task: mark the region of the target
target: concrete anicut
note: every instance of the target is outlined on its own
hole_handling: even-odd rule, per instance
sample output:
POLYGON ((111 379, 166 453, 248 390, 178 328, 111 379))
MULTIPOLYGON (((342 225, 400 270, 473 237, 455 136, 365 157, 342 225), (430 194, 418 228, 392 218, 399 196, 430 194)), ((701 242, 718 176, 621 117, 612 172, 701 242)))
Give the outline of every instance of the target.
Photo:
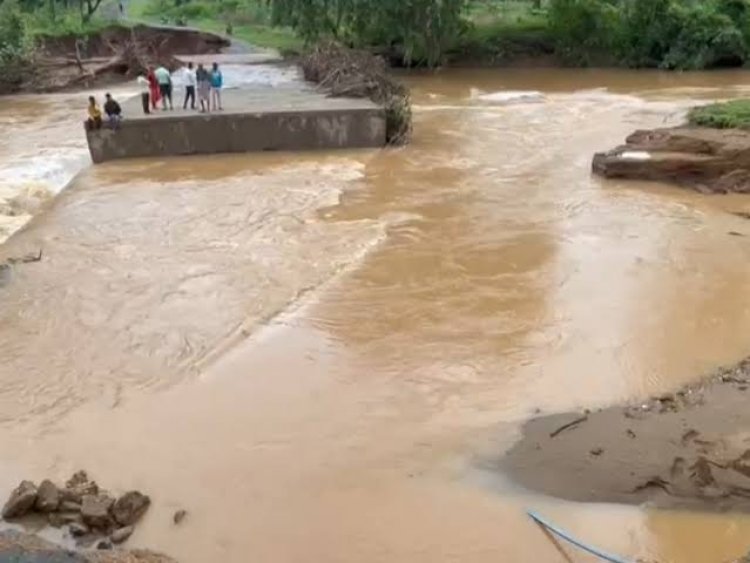
POLYGON ((329 100, 311 92, 307 103, 276 107, 272 105, 244 104, 239 102, 240 92, 230 92, 226 111, 203 114, 192 111, 160 111, 156 114, 141 116, 133 104, 125 104, 126 116, 117 130, 106 128, 86 132, 92 160, 96 163, 125 158, 264 151, 379 147, 386 144, 386 128, 384 110, 366 100, 329 100), (138 117, 129 118, 132 113, 138 117))

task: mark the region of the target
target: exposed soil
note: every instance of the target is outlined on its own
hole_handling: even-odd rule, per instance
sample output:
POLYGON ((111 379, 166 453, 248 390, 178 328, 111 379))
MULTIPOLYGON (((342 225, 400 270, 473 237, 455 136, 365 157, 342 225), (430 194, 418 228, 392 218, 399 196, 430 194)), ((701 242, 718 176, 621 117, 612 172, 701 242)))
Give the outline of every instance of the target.
POLYGON ((750 357, 732 368, 723 369, 701 384, 632 405, 615 406, 594 412, 570 413, 538 418, 525 423, 522 439, 501 459, 500 466, 518 483, 530 489, 570 500, 589 502, 611 502, 635 504, 649 502, 662 507, 693 507, 705 509, 750 511, 750 357))
MULTIPOLYGON (((161 50, 173 54, 208 54, 217 53, 229 45, 228 41, 220 36, 191 29, 165 28, 138 25, 133 27, 112 26, 86 38, 82 42, 81 50, 84 57, 108 57, 127 44, 134 41, 145 43, 154 43, 159 45, 161 50)), ((58 56, 62 54, 75 55, 76 41, 81 38, 73 35, 45 39, 40 47, 45 53, 51 56, 58 56)))
POLYGON ((0 79, 0 93, 35 92, 47 92, 103 86, 134 77, 150 65, 163 65, 173 70, 179 66, 176 54, 208 54, 217 53, 230 44, 227 40, 219 36, 190 29, 159 28, 140 25, 131 28, 119 26, 112 26, 92 35, 83 38, 72 35, 43 39, 31 66, 32 72, 24 74, 23 82, 8 83, 0 79))
POLYGON ((15 531, 0 531, 0 561, 17 561, 27 563, 175 563, 172 558, 147 550, 127 550, 111 549, 82 552, 67 550, 31 534, 15 531))
POLYGON ((626 139, 626 143, 610 151, 595 154, 592 167, 595 173, 607 177, 671 182, 707 193, 727 193, 731 192, 750 193, 750 131, 735 129, 717 129, 688 126, 672 128, 637 131, 626 139))

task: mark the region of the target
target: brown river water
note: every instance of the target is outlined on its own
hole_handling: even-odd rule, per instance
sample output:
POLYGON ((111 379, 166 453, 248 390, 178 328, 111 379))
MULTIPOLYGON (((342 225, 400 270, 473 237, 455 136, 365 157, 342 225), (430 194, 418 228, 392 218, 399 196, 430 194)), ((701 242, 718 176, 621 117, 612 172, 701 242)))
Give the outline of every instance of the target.
MULTIPOLYGON (((0 490, 7 491, 22 477, 63 479, 80 467, 113 489, 140 488, 153 496, 154 505, 130 543, 167 552, 186 563, 211 561, 336 562, 557 562, 567 560, 525 514, 534 509, 590 543, 620 555, 669 562, 721 563, 750 549, 750 519, 740 515, 703 514, 564 502, 521 490, 494 470, 495 461, 518 436, 520 423, 536 413, 601 406, 669 390, 750 353, 750 237, 750 223, 731 213, 750 210, 750 197, 708 196, 661 185, 606 181, 589 175, 591 153, 617 145, 636 128, 679 123, 687 107, 701 101, 748 95, 748 73, 679 74, 565 70, 453 70, 404 78, 414 90, 415 138, 409 147, 379 151, 216 156, 89 165, 77 115, 83 96, 68 94, 0 99, 0 228, 8 235, 33 218, 0 248, 0 259, 43 249, 43 261, 16 266, 0 283, 0 490), (190 512, 182 527, 173 526, 170 515, 182 507, 190 512), (52 198, 79 169, 69 188, 52 198)), ((570 550, 568 561, 593 561, 570 550)))

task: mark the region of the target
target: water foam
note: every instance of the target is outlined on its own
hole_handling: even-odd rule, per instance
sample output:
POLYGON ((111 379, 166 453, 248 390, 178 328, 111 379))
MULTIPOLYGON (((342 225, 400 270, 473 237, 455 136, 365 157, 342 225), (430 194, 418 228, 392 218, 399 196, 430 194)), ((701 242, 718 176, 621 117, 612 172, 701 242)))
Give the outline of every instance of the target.
POLYGON ((487 103, 504 105, 518 103, 539 103, 545 101, 545 95, 541 92, 537 91, 511 90, 486 93, 472 88, 471 93, 471 99, 487 103))
POLYGON ((78 97, 61 95, 41 97, 30 102, 26 97, 10 97, 0 113, 0 121, 6 134, 4 141, 0 141, 0 221, 0 243, 21 227, 50 199, 68 185, 75 175, 90 163, 85 137, 82 132, 81 115, 70 111, 71 105, 80 103, 78 97))

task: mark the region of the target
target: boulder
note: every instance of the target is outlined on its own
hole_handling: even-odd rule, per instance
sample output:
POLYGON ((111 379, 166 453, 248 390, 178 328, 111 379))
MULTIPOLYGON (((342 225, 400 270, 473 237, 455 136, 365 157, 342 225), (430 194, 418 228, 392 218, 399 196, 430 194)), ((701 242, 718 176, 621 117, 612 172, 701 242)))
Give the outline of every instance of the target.
POLYGON ((60 511, 67 512, 81 512, 81 506, 80 502, 75 502, 70 500, 66 500, 61 502, 59 507, 60 511))
POLYGON ((61 492, 61 500, 81 503, 84 495, 99 495, 99 488, 96 482, 89 480, 87 473, 84 471, 79 471, 72 476, 66 483, 66 487, 61 492))
POLYGON ((124 542, 133 534, 134 530, 134 526, 126 526, 116 530, 110 535, 110 539, 113 544, 120 544, 124 542))
POLYGON ((112 507, 114 502, 112 498, 105 495, 84 495, 82 499, 81 513, 84 523, 93 528, 102 530, 106 530, 111 527, 112 523, 109 512, 112 507))
POLYGON ((66 488, 72 489, 80 486, 88 484, 90 481, 86 471, 78 470, 66 483, 66 488))
POLYGON ((69 527, 69 531, 71 536, 77 538, 82 537, 89 533, 89 528, 85 524, 79 523, 72 523, 69 527))
POLYGON ((98 550, 110 550, 114 547, 111 541, 107 539, 103 539, 98 542, 96 548, 98 550))
POLYGON ((187 511, 183 509, 179 509, 181 510, 176 511, 174 515, 173 516, 173 520, 174 524, 179 525, 184 519, 187 515, 187 511))
POLYGON ((36 511, 48 513, 57 510, 60 504, 60 492, 57 486, 49 480, 44 480, 39 486, 35 505, 36 511))
POLYGON ((112 508, 112 514, 116 522, 122 526, 129 526, 135 524, 143 515, 147 510, 150 505, 150 498, 137 491, 130 491, 121 496, 117 500, 112 508))
POLYGON ((48 515, 48 521, 51 526, 57 528, 70 524, 77 523, 82 524, 83 520, 80 512, 53 512, 48 515))
POLYGON ((24 516, 32 509, 37 499, 37 487, 32 481, 23 481, 11 494, 2 510, 2 517, 6 519, 17 518, 24 516))

